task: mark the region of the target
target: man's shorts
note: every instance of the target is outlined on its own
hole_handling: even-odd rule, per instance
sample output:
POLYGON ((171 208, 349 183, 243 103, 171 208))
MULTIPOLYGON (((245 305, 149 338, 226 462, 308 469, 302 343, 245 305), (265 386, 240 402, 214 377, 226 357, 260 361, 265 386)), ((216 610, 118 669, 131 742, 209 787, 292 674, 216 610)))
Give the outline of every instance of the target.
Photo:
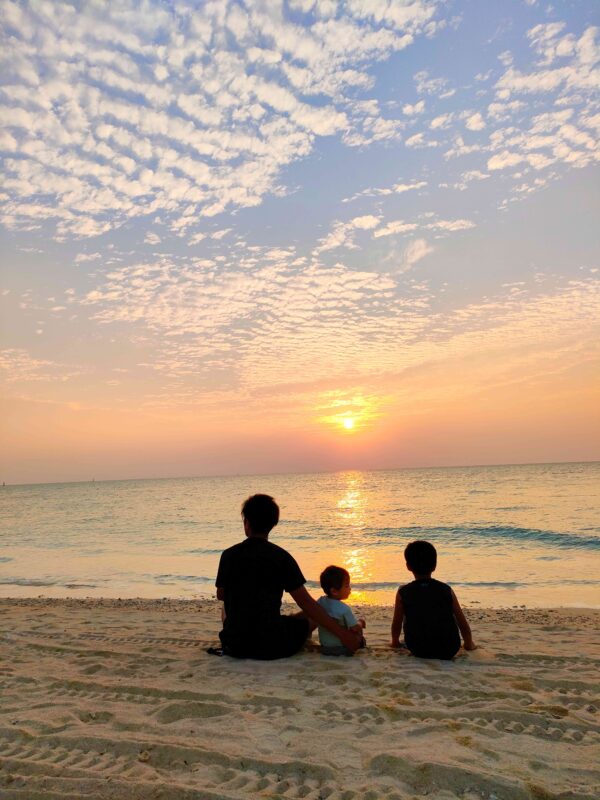
POLYGON ((237 658, 247 658, 259 660, 272 660, 289 657, 298 652, 304 645, 310 633, 310 626, 307 619, 299 616, 287 616, 281 615, 279 630, 273 632, 270 637, 263 637, 243 643, 228 640, 220 633, 224 654, 237 658))

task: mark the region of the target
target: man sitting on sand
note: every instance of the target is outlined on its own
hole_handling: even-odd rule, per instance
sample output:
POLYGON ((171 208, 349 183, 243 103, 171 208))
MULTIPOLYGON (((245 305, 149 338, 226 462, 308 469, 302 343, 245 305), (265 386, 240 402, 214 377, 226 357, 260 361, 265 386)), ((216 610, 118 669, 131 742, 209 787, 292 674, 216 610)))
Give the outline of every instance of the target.
POLYGON ((348 650, 354 652, 360 644, 360 637, 337 624, 311 596, 305 588, 305 579, 295 559, 286 551, 268 540, 269 533, 279 520, 279 507, 272 497, 261 493, 248 498, 241 508, 246 539, 224 551, 221 556, 216 582, 217 598, 224 601, 223 630, 219 633, 224 653, 233 657, 269 660, 290 656, 299 651, 317 624, 324 627, 337 637, 348 650), (288 592, 303 612, 285 617, 280 612, 283 591, 288 592))

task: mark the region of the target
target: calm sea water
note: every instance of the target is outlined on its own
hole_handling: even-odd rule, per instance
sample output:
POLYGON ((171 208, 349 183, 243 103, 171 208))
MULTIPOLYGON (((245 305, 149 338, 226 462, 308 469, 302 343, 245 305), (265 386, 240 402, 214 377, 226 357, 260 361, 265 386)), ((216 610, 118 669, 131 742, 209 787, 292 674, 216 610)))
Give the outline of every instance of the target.
POLYGON ((586 463, 283 475, 147 480, 13 486, 0 489, 0 596, 101 597, 211 597, 220 551, 243 538, 239 509, 242 499, 255 492, 272 493, 281 505, 282 519, 270 538, 293 553, 316 594, 319 572, 329 563, 344 565, 351 573, 353 589, 351 602, 391 604, 397 585, 409 579, 402 553, 407 542, 421 537, 433 541, 438 550, 437 578, 451 583, 464 604, 488 606, 600 606, 600 463, 586 463))

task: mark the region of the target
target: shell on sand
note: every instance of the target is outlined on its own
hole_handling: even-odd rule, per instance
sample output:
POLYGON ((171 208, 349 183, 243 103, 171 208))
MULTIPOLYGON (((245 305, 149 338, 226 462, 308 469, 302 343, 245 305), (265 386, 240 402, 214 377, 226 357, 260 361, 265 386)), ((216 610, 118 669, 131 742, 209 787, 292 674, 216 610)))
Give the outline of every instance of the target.
POLYGON ((358 608, 368 623, 368 649, 351 658, 326 658, 313 646, 292 658, 275 662, 238 661, 207 655, 206 647, 217 642, 220 605, 213 601, 50 600, 42 599, 0 600, 0 795, 3 799, 56 800, 63 798, 206 800, 213 798, 304 798, 311 800, 405 800, 409 798, 525 800, 593 798, 600 783, 597 683, 600 663, 599 610, 471 610, 468 615, 479 649, 448 662, 420 660, 388 648, 391 608, 358 608))

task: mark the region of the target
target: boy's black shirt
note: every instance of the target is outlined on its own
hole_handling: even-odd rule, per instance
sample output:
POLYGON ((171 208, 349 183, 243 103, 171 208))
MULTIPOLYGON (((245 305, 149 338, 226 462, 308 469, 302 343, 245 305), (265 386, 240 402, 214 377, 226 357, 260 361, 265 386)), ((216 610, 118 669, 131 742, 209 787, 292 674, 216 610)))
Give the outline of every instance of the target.
POLYGON ((429 658, 452 658, 460 648, 460 637, 453 611, 452 591, 450 586, 433 578, 419 578, 399 588, 405 616, 404 623, 405 643, 409 650, 417 656, 429 658))
POLYGON ((232 647, 260 646, 262 641, 266 647, 283 635, 283 626, 280 610, 283 592, 291 592, 303 586, 306 581, 295 559, 282 548, 261 537, 250 537, 222 552, 216 580, 216 588, 223 588, 226 619, 223 625, 222 640, 232 647))

